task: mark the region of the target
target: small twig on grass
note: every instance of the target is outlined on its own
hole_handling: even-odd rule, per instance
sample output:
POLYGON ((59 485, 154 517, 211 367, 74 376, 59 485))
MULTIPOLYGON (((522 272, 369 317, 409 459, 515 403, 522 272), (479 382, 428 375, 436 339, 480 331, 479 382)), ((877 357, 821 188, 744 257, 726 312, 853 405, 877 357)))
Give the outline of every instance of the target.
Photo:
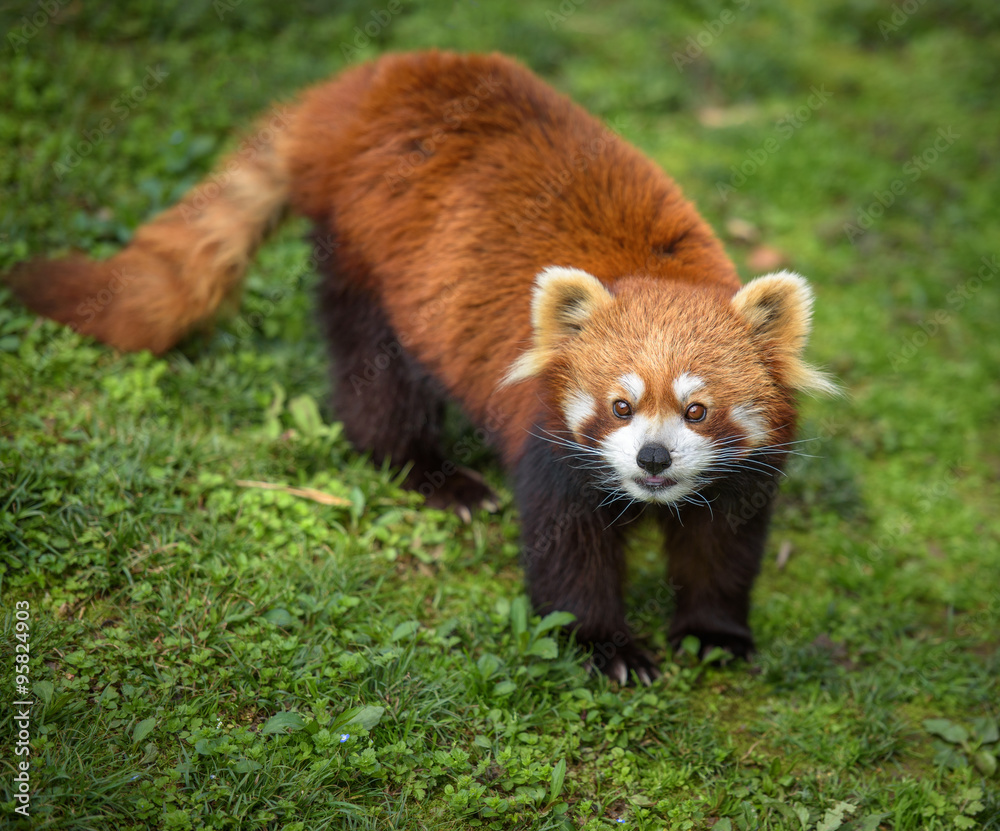
POLYGON ((776 566, 779 571, 784 569, 788 562, 792 551, 792 541, 784 540, 779 549, 776 560, 776 566))
POLYGON ((305 498, 321 504, 335 506, 348 507, 352 504, 349 499, 310 488, 298 488, 272 483, 250 480, 236 480, 235 484, 242 487, 254 488, 279 491, 288 494, 305 498))
POLYGON ((740 764, 745 763, 750 757, 753 752, 756 748, 764 739, 759 739, 753 743, 740 759, 740 764))

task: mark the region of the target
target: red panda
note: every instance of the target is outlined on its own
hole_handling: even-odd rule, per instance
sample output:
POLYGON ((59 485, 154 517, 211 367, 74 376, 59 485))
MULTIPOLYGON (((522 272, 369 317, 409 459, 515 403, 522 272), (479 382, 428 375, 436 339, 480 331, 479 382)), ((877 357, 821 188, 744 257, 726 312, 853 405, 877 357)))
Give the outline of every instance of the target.
POLYGON ((813 298, 804 279, 782 271, 742 285, 715 235, 669 177, 587 113, 509 58, 432 52, 383 56, 304 92, 298 102, 261 123, 257 132, 179 203, 138 229, 128 247, 108 261, 39 261, 16 268, 7 279, 27 306, 123 350, 166 351, 191 330, 207 324, 225 298, 235 297, 253 250, 287 207, 312 219, 321 253, 320 311, 333 361, 335 411, 355 447, 410 471, 406 482, 438 505, 455 505, 466 515, 493 497, 481 478, 446 459, 439 442, 443 406, 451 399, 488 435, 510 474, 520 512, 527 587, 536 611, 568 610, 578 642, 593 650, 593 663, 615 680, 650 682, 656 664, 629 634, 623 600, 623 534, 641 512, 662 525, 676 605, 668 635, 674 645, 690 634, 744 657, 754 648, 748 617, 750 593, 761 560, 776 480, 796 428, 796 392, 831 390, 830 381, 803 361, 813 298), (749 494, 760 510, 740 512, 749 494))

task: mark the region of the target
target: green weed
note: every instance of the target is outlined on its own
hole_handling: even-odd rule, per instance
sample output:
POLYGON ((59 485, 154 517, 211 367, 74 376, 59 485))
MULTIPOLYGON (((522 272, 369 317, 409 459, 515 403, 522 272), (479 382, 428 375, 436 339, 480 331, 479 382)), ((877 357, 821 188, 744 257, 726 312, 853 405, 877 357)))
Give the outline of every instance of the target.
MULTIPOLYGON (((630 552, 629 604, 641 635, 664 655, 663 678, 647 689, 619 689, 585 671, 583 657, 553 634, 560 617, 532 617, 522 591, 512 504, 467 526, 399 488, 399 475, 352 452, 326 403, 329 391, 302 222, 292 222, 261 250, 236 316, 164 357, 118 354, 26 313, 0 288, 0 667, 0 810, 12 828, 319 829, 764 829, 929 831, 1000 827, 996 726, 1000 696, 1000 523, 996 514, 1000 396, 998 194, 1000 45, 996 4, 971 0, 951 4, 678 2, 408 3, 272 4, 250 0, 198 4, 136 0, 103 8, 59 3, 0 9, 0 186, 0 271, 28 257, 79 249, 97 257, 113 253, 142 221, 194 184, 260 110, 347 65, 392 50, 434 46, 512 52, 663 164, 719 232, 744 275, 790 266, 811 279, 818 297, 810 359, 834 371, 849 394, 842 400, 804 401, 803 438, 812 438, 785 481, 752 617, 760 651, 752 663, 721 667, 667 654, 662 626, 670 611, 655 532, 643 529, 630 552), (30 606, 31 820, 15 813, 14 705, 18 602, 30 606)), ((485 451, 486 474, 508 494, 485 451)))

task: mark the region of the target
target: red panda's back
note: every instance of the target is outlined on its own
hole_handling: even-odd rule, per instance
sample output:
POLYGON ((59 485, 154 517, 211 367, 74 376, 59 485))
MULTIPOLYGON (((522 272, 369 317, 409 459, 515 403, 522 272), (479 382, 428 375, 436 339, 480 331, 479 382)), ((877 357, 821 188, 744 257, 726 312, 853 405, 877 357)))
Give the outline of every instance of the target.
MULTIPOLYGON (((716 238, 669 178, 611 130, 516 63, 501 56, 466 56, 434 52, 414 55, 389 55, 309 92, 297 119, 293 174, 294 204, 321 224, 330 223, 344 255, 367 266, 360 271, 408 348, 479 420, 487 416, 498 382, 528 342, 531 289, 537 272, 552 264, 582 268, 610 284, 620 277, 643 274, 737 290, 740 281, 716 238)), ((520 414, 534 399, 530 383, 504 392, 504 409, 520 414)))

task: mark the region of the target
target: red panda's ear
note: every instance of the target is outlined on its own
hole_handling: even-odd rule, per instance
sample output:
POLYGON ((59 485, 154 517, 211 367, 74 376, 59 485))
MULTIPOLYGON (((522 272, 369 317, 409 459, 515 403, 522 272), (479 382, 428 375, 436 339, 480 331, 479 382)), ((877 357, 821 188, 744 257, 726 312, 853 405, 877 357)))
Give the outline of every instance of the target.
POLYGON ((570 340, 582 332, 596 311, 612 301, 612 295, 596 277, 579 269, 552 266, 537 274, 532 296, 531 316, 533 332, 533 345, 511 367, 503 381, 504 385, 524 380, 539 373, 553 356, 570 340))
POLYGON ((812 291, 804 278, 787 270, 756 278, 745 285, 732 299, 733 308, 749 325, 753 339, 764 349, 772 351, 781 361, 785 381, 792 389, 836 394, 839 390, 836 385, 821 372, 803 361, 802 356, 810 332, 813 297, 812 291))

